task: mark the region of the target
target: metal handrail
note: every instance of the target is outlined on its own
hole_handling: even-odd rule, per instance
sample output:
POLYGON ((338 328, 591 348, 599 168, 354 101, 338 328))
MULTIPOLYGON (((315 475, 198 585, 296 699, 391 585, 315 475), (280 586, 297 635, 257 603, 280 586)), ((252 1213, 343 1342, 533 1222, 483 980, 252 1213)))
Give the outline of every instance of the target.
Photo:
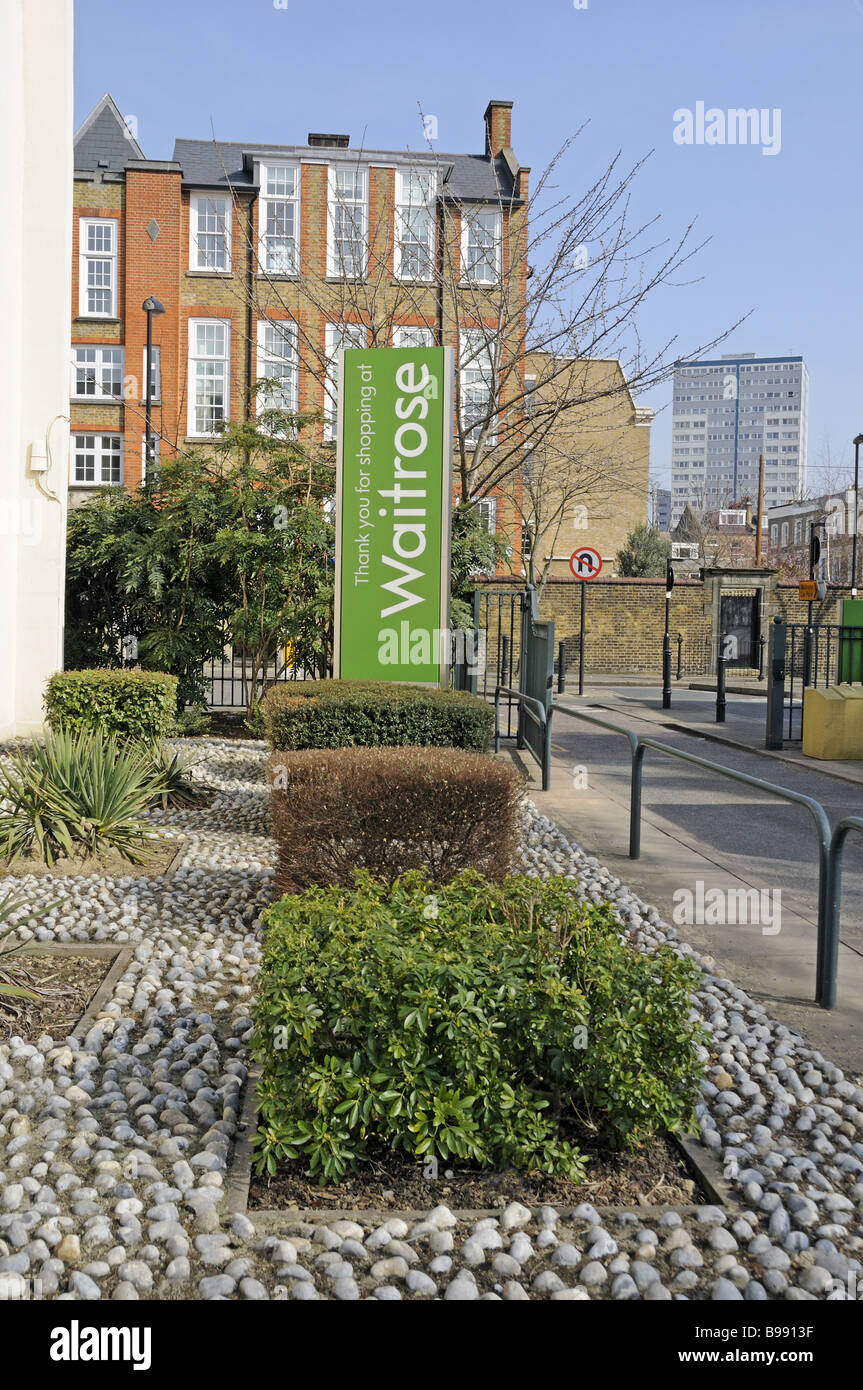
POLYGON ((629 857, 637 860, 640 856, 641 785, 641 778, 636 776, 635 756, 640 742, 639 736, 635 735, 632 731, 613 724, 606 720, 561 706, 554 702, 552 709, 577 717, 612 732, 626 737, 630 744, 630 753, 632 764, 630 812, 630 838, 629 857))
POLYGON ((519 706, 519 719, 516 746, 520 749, 527 747, 529 751, 534 752, 524 739, 522 729, 522 720, 525 715, 543 730, 543 759, 538 759, 542 772, 542 791, 548 791, 550 784, 550 715, 542 701, 513 688, 498 685, 495 689, 494 707, 495 711, 495 723, 494 742, 495 752, 499 753, 501 739, 499 714, 501 694, 517 701, 519 706), (533 711, 529 706, 535 706, 538 716, 533 711))
POLYGON ((845 841, 852 829, 863 833, 863 817, 849 816, 840 820, 833 829, 831 840, 828 873, 827 923, 825 947, 826 973, 826 991, 825 1008, 834 1008, 836 1000, 841 903, 841 882, 842 858, 845 841))
MULTIPOLYGON (((648 748, 773 795, 791 803, 804 806, 812 815, 818 835, 819 855, 819 882, 817 932, 816 1002, 825 1008, 834 1008, 838 954, 830 932, 828 907, 830 899, 829 887, 831 859, 831 826, 823 806, 813 798, 717 763, 651 738, 635 735, 632 731, 585 714, 580 711, 554 703, 551 710, 596 724, 629 739, 631 748, 630 859, 640 858, 640 831, 644 756, 648 748)), ((850 817, 855 824, 848 828, 863 828, 863 821, 850 817)))

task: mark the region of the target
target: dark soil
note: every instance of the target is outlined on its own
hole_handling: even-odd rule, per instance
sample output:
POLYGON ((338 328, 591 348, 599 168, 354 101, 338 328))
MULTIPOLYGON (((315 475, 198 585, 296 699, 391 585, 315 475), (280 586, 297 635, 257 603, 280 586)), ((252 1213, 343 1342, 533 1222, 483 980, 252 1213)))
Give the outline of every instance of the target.
POLYGON ((246 712, 232 713, 224 711, 214 711, 209 713, 209 729, 199 737, 214 737, 224 739, 250 740, 261 737, 250 732, 246 726, 246 712))
POLYGON ((465 1169, 439 1161, 437 1179, 424 1178, 422 1162, 386 1152, 357 1174, 349 1174, 338 1184, 321 1187, 305 1174, 305 1164, 300 1160, 283 1164, 274 1178, 253 1175, 249 1195, 249 1209, 285 1209, 295 1207, 325 1210, 427 1210, 439 1204, 469 1210, 502 1208, 515 1199, 530 1207, 546 1203, 569 1208, 583 1202, 616 1206, 687 1204, 704 1200, 691 1179, 680 1152, 666 1138, 656 1138, 627 1153, 602 1149, 583 1136, 579 1147, 590 1160, 586 1182, 579 1184, 541 1174, 465 1169))
POLYGON ((0 982, 29 990, 35 997, 31 999, 0 994, 0 1042, 18 1034, 26 1041, 35 1041, 41 1034, 48 1034, 57 1041, 63 1040, 74 1029, 114 961, 110 956, 78 956, 17 952, 0 963, 0 982))

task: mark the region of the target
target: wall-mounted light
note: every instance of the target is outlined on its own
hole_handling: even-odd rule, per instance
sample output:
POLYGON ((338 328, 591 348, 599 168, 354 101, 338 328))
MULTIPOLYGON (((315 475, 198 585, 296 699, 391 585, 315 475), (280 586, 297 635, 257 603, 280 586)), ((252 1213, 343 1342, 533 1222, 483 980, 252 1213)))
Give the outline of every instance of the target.
POLYGON ((47 473, 49 465, 46 439, 39 439, 32 442, 30 446, 29 457, 29 465, 31 473, 47 473))

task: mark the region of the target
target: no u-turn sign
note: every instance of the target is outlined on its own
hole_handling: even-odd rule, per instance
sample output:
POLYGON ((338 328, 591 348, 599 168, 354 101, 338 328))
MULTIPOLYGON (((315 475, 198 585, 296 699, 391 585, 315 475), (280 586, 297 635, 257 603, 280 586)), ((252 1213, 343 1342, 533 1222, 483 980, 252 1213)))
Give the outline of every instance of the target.
POLYGON ((571 555, 569 565, 573 575, 577 580, 590 581, 597 577, 602 568, 602 559, 598 552, 590 547, 582 546, 571 555))

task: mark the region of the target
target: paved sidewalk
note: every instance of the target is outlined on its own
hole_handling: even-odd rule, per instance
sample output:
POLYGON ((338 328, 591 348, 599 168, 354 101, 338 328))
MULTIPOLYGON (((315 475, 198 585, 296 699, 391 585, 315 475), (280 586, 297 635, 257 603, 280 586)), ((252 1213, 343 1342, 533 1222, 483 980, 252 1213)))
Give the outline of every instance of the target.
MULTIPOLYGON (((739 868, 730 868, 710 845, 700 841, 647 808, 643 811, 641 859, 634 861, 628 858, 629 802, 626 787, 603 776, 602 764, 590 764, 589 787, 575 786, 572 756, 562 744, 570 733, 589 730, 589 725, 558 715, 554 723, 551 789, 542 793, 536 766, 527 755, 518 755, 531 782, 530 794, 536 806, 657 910, 666 922, 672 923, 676 891, 703 883, 705 892, 714 887, 724 891, 764 886, 739 868)), ((768 1001, 773 1015, 804 1034, 812 1045, 849 1072, 863 1072, 863 954, 843 942, 840 946, 837 1009, 827 1013, 814 1003, 817 922, 814 915, 793 910, 783 901, 780 934, 764 934, 760 926, 689 924, 678 928, 681 938, 714 959, 717 973, 727 976, 751 993, 768 1001)), ((628 719, 609 713, 610 721, 646 731, 632 716, 628 719)), ((781 858, 775 862, 775 881, 783 883, 781 858)), ((721 750, 708 755, 722 762, 721 750)))
MULTIPOLYGON (((714 702, 689 698, 685 689, 674 687, 671 710, 661 710, 660 687, 654 697, 643 697, 634 689, 631 696, 617 684, 606 687, 592 684, 580 701, 613 712, 611 717, 635 715, 658 726, 691 733, 715 743, 745 750, 777 762, 790 764, 863 787, 863 760, 818 760, 803 755, 799 741, 787 744, 782 750, 769 750, 764 747, 766 717, 764 706, 760 704, 753 709, 753 702, 739 698, 728 700, 725 723, 716 723, 714 702)), ((579 697, 568 692, 554 699, 564 705, 568 702, 579 703, 579 697)), ((705 691, 711 688, 705 685, 689 687, 694 690, 705 691)))

